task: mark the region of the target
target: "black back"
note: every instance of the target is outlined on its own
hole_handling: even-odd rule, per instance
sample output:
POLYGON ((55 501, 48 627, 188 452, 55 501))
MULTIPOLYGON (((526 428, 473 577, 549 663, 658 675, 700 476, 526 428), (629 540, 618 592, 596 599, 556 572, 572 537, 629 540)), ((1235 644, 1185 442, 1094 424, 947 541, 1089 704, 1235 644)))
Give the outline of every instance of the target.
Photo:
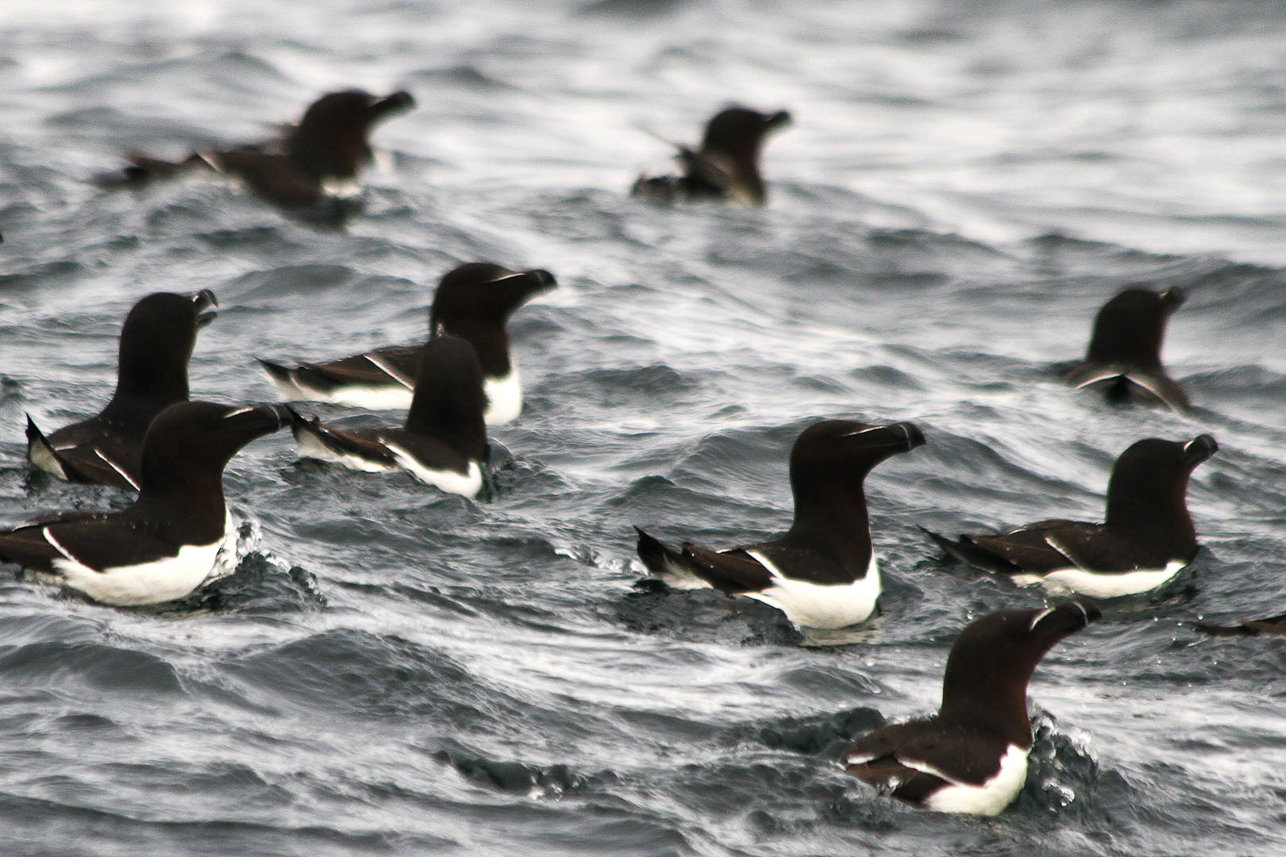
POLYGON ((482 368, 473 345, 462 337, 444 334, 431 339, 423 349, 413 399, 405 425, 407 431, 439 437, 468 460, 485 461, 487 444, 484 415, 486 402, 483 386, 482 368))

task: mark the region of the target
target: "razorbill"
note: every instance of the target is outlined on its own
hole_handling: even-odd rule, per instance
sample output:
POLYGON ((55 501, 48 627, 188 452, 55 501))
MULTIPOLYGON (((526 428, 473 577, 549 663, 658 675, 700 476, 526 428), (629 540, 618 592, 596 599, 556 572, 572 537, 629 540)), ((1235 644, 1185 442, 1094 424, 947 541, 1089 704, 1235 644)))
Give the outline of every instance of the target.
POLYGON ((999 813, 1015 799, 1026 781, 1028 755, 1033 741, 1027 709, 1027 685, 1037 665, 1050 647, 1102 615, 1092 602, 1067 601, 1039 610, 1012 610, 989 613, 968 625, 956 638, 947 657, 940 710, 932 717, 885 726, 854 740, 841 756, 847 772, 899 799, 937 811, 991 815, 999 813))
POLYGON ((681 176, 639 177, 633 185, 631 195, 653 201, 666 202, 712 199, 730 200, 761 206, 766 200, 766 190, 759 163, 762 146, 770 134, 791 124, 791 115, 784 110, 769 114, 738 106, 730 106, 720 111, 708 121, 702 142, 698 149, 676 143, 677 157, 685 172, 681 176))
POLYGON ((650 573, 676 588, 712 587, 730 595, 741 594, 780 609, 795 626, 832 630, 862 622, 874 612, 881 587, 878 565, 872 543, 863 481, 873 467, 890 456, 908 451, 925 443, 921 430, 911 423, 876 425, 844 420, 827 420, 810 425, 797 439, 790 455, 790 479, 795 508, 792 526, 781 538, 717 552, 685 542, 675 551, 638 528, 638 554, 650 573))
POLYGON ((1187 411, 1191 404, 1182 388, 1168 376, 1161 362, 1160 355, 1166 324, 1170 316, 1185 300, 1182 289, 1173 287, 1163 292, 1142 288, 1130 288, 1115 296, 1102 307, 1097 315, 1085 359, 1065 375, 1067 383, 1077 388, 1088 387, 1102 391, 1107 400, 1115 403, 1133 401, 1163 403, 1178 411, 1187 411))
POLYGON ((1202 434, 1186 442, 1146 439, 1134 443, 1118 457, 1109 480, 1104 524, 1049 519, 996 535, 962 535, 955 541, 921 528, 936 543, 959 560, 984 570, 1008 575, 1021 584, 1041 583, 1053 591, 1071 591, 1100 599, 1140 593, 1160 587, 1192 561, 1198 548, 1194 525, 1186 506, 1186 490, 1191 472, 1219 449, 1215 439, 1202 434))
POLYGON ((36 580, 73 589, 100 603, 123 606, 149 605, 173 600, 189 594, 208 578, 230 572, 235 561, 235 535, 224 500, 222 476, 225 465, 248 442, 279 429, 290 417, 283 405, 264 405, 241 407, 203 402, 182 402, 168 406, 151 423, 142 444, 139 496, 129 508, 113 513, 65 512, 0 534, 0 559, 22 566, 36 580))
POLYGON ((475 497, 483 487, 482 468, 488 456, 481 367, 472 343, 461 337, 444 334, 435 337, 424 346, 412 402, 403 428, 339 430, 320 422, 316 417, 308 418, 296 414, 291 427, 303 456, 337 462, 353 469, 371 472, 404 469, 421 481, 447 492, 475 497))
MULTIPOLYGON (((497 425, 513 421, 522 411, 522 395, 519 371, 511 352, 506 323, 513 312, 531 298, 556 286, 555 277, 546 270, 513 271, 491 263, 467 263, 444 275, 435 293, 429 315, 430 333, 442 332, 463 337, 473 344, 483 368, 487 424, 497 425)), ((288 401, 322 401, 362 408, 399 410, 409 408, 424 345, 385 347, 343 359, 321 363, 301 363, 294 367, 259 359, 282 398, 288 401)))
POLYGON ((376 123, 411 108, 415 101, 408 92, 399 91, 380 97, 358 89, 327 93, 308 107, 298 124, 288 127, 280 140, 194 153, 180 161, 167 161, 140 154, 130 155, 122 177, 100 179, 102 186, 135 185, 157 178, 166 178, 197 171, 212 171, 237 177, 257 196, 285 208, 304 208, 322 202, 329 182, 355 182, 360 168, 373 158, 367 136, 376 123))
POLYGON ((28 460, 39 469, 73 482, 105 484, 135 490, 139 489, 141 452, 144 436, 153 418, 169 405, 189 399, 187 370, 198 330, 215 317, 216 298, 210 290, 204 290, 191 296, 157 292, 138 301, 125 319, 119 341, 118 378, 114 396, 97 416, 44 435, 29 414, 26 431, 28 460))

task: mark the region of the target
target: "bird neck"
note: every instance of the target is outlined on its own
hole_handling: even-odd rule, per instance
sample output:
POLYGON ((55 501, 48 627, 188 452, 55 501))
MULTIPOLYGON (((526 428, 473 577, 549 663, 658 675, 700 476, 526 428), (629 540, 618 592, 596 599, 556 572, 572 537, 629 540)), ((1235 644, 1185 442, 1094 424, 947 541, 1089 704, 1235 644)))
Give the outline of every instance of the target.
POLYGON ((174 529, 173 537, 185 544, 207 544, 222 536, 226 524, 227 512, 222 485, 222 467, 215 473, 206 468, 183 468, 179 470, 159 471, 155 466, 149 467, 145 464, 141 481, 142 485, 139 496, 131 508, 131 513, 153 522, 161 522, 159 530, 174 529))
POLYGON ((869 537, 870 533, 869 519, 863 486, 861 480, 854 482, 833 481, 806 487, 796 485, 794 518, 791 528, 782 540, 784 544, 799 544, 829 552, 845 564, 859 566, 859 571, 864 571, 870 559, 869 537))
POLYGON ((947 722, 982 729, 999 735, 1009 742, 1025 748, 1031 745, 1031 729, 1027 711, 1027 685, 1034 667, 1024 675, 999 675, 992 664, 984 664, 981 669, 975 667, 966 672, 957 665, 955 670, 949 659, 944 681, 939 718, 947 722))

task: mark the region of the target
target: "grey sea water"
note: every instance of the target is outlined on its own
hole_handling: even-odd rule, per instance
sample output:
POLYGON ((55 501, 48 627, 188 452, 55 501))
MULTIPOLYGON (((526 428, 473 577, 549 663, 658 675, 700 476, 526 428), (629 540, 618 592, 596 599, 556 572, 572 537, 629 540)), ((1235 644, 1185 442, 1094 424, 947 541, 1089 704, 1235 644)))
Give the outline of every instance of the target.
MULTIPOLYGON (((236 574, 170 611, 97 607, 5 576, 0 581, 0 852, 18 855, 711 855, 1279 855, 1286 846, 1286 648, 1277 640, 1204 640, 1182 622, 1286 611, 1286 15, 1277 3, 618 0, 598 2, 53 2, 0 9, 0 523, 47 509, 121 507, 120 493, 32 478, 24 465, 24 412, 51 428, 96 412, 114 383, 116 336, 127 308, 148 291, 214 289, 221 316, 201 333, 191 367, 193 396, 231 402, 272 399, 252 357, 321 359, 423 336, 432 287, 456 263, 481 259, 554 271, 561 287, 519 311, 510 327, 528 392, 522 419, 493 431, 496 489, 486 503, 439 495, 404 475, 362 475, 298 459, 288 435, 259 440, 231 463, 225 481, 247 553, 236 574), (957 629, 990 609, 1039 605, 1041 596, 943 564, 915 526, 958 531, 1063 516, 1097 520, 1112 460, 1139 437, 1187 438, 1207 431, 1221 452, 1194 474, 1188 501, 1205 547, 1187 578, 1156 597, 1107 606, 1105 620, 1056 647, 1030 686, 1037 737, 1029 781, 1016 804, 995 820, 932 814, 895 804, 845 777, 836 759, 847 735, 936 707, 942 666, 957 629), (887 588, 879 619, 818 645, 804 645, 763 605, 638 590, 631 524, 718 547, 783 530, 790 518, 785 458, 797 432, 823 415, 916 421, 929 444, 879 467, 867 484, 887 588), (366 175, 362 211, 341 228, 299 221, 225 185, 202 181, 108 194, 91 183, 133 149, 178 156, 195 144, 255 139, 327 89, 412 90, 419 106, 375 132, 380 164, 366 175), (1136 282, 1186 289, 1163 353, 1197 406, 1192 415, 1110 407, 1061 386, 1054 366, 1082 354, 1096 307, 1136 282), (669 167, 664 139, 696 140, 703 119, 728 100, 793 112, 796 124, 767 146, 768 208, 652 207, 625 196, 637 172, 669 167)), ((353 424, 398 418, 317 406, 319 414, 353 424)))

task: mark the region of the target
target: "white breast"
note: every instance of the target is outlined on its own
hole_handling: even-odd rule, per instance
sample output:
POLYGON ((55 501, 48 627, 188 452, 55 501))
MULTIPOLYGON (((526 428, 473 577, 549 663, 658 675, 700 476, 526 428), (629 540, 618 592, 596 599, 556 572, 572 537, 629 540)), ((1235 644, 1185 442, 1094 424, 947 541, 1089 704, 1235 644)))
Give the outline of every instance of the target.
POLYGON ((925 805, 934 811, 988 815, 996 815, 1007 807, 1018 795, 1026 781, 1028 751, 1010 743, 1005 755, 1001 757, 999 771, 981 785, 976 785, 960 782, 926 764, 909 762, 904 759, 899 759, 903 764, 926 773, 932 774, 946 780, 948 784, 933 794, 926 800, 925 805))
MULTIPOLYGON (((277 389, 279 397, 285 401, 323 401, 368 410, 408 411, 412 403, 413 391, 406 381, 393 373, 392 369, 372 360, 380 368, 390 375, 388 384, 372 385, 345 384, 326 391, 299 383, 294 377, 284 378, 269 374, 269 378, 277 389)), ((511 364, 511 371, 505 376, 497 378, 484 378, 484 391, 487 398, 487 406, 484 418, 488 425, 506 424, 517 418, 522 411, 522 394, 520 377, 516 364, 511 364)))
MULTIPOLYGON (((1055 592, 1069 591, 1095 598, 1109 598, 1142 593, 1159 587, 1171 579, 1188 564, 1180 560, 1173 560, 1161 569, 1149 569, 1118 573, 1095 572, 1077 568, 1060 569, 1048 573, 1037 579, 1046 588, 1055 592)), ((1035 582, 1030 574, 1014 577, 1020 583, 1035 582)))
MULTIPOLYGON (((298 398, 315 401, 326 401, 345 406, 367 410, 409 411, 413 396, 413 390, 391 383, 387 385, 343 385, 325 393, 310 390, 298 398)), ((278 383, 284 398, 289 401, 294 400, 284 392, 285 384, 278 383)))
POLYGON ((484 389, 488 402, 484 421, 489 425, 499 425, 511 422, 518 417, 522 409, 522 392, 519 372, 516 362, 511 361, 511 370, 506 376, 495 378, 488 377, 484 379, 484 389))
POLYGON ((747 596, 764 602, 779 609, 797 626, 828 630, 846 627, 864 621, 872 614, 881 591, 881 584, 877 559, 873 552, 865 577, 848 584, 817 584, 788 578, 765 556, 757 551, 750 550, 746 552, 769 571, 774 581, 773 585, 760 592, 747 592, 747 596))
POLYGON ((180 548, 177 555, 135 565, 109 568, 100 572, 86 566, 60 545, 46 527, 42 532, 47 541, 63 555, 51 563, 64 585, 81 592, 99 603, 124 606, 156 604, 187 596, 209 577, 231 571, 219 567, 221 562, 235 562, 235 551, 224 550, 225 543, 236 534, 229 531, 212 543, 204 545, 186 545, 180 548))
POLYGON ((352 407, 375 410, 405 410, 409 408, 413 393, 413 379, 405 378, 390 365, 378 357, 365 354, 367 361, 386 375, 386 383, 361 385, 355 384, 342 385, 329 389, 321 389, 301 382, 297 373, 292 372, 285 378, 269 371, 268 377, 277 389, 280 397, 286 401, 325 401, 352 407))
POLYGON ((477 461, 470 461, 467 472, 463 474, 452 470, 436 470, 425 467, 405 450, 391 442, 384 445, 394 454, 400 466, 421 481, 447 492, 472 497, 476 496, 481 489, 483 484, 481 469, 477 461))

